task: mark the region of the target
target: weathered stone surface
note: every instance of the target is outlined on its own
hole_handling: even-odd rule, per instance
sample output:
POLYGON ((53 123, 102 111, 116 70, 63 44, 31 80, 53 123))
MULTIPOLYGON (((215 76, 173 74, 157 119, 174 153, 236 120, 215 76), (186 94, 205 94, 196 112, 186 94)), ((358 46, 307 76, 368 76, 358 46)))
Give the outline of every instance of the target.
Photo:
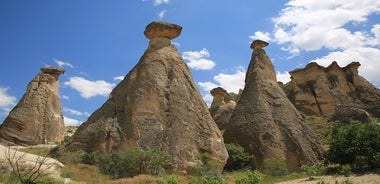
POLYGON ((83 150, 89 152, 99 150, 105 153, 114 152, 125 149, 139 148, 141 149, 156 148, 172 155, 172 167, 175 172, 185 172, 194 167, 202 167, 204 163, 199 158, 200 154, 208 153, 211 160, 215 165, 214 171, 221 172, 228 156, 221 133, 212 118, 202 97, 193 80, 191 73, 175 47, 167 43, 171 43, 168 38, 158 37, 151 40, 147 49, 138 63, 115 88, 111 93, 109 99, 81 125, 73 136, 72 141, 64 149, 70 151, 83 150))
POLYGON ((209 110, 219 129, 223 131, 228 123, 234 109, 236 105, 236 99, 234 99, 237 95, 230 94, 224 89, 220 87, 219 87, 212 89, 210 92, 213 97, 213 101, 209 110))
POLYGON ((173 39, 179 36, 181 32, 182 28, 182 27, 178 25, 165 22, 153 22, 146 26, 144 33, 144 35, 150 40, 156 37, 165 37, 163 38, 173 39))
POLYGON ((24 95, 18 103, 12 110, 4 121, 0 128, 0 137, 10 142, 21 145, 32 145, 48 143, 50 142, 55 143, 63 140, 65 129, 61 106, 58 93, 59 83, 58 76, 64 72, 63 68, 46 67, 41 69, 41 72, 30 82, 24 95))
POLYGON ((370 114, 366 111, 362 109, 352 106, 347 106, 339 104, 335 106, 336 107, 333 118, 332 117, 331 121, 340 121, 340 122, 348 124, 352 118, 352 120, 355 120, 360 121, 364 123, 370 123, 374 122, 374 120, 370 114))
POLYGON ((267 46, 270 45, 266 42, 262 40, 255 40, 251 43, 250 48, 253 49, 262 48, 267 46))
POLYGON ((239 101, 236 106, 224 134, 225 143, 233 143, 241 145, 249 152, 254 154, 254 164, 259 167, 263 167, 263 161, 268 160, 277 159, 284 160, 290 170, 299 170, 300 165, 312 163, 319 160, 323 155, 323 150, 317 138, 296 109, 279 86, 276 79, 273 65, 263 49, 259 47, 254 49, 247 73, 246 78, 246 83, 239 101))
POLYGON ((303 69, 299 69, 289 72, 291 76, 291 81, 284 86, 284 90, 289 98, 299 111, 309 115, 318 114, 333 114, 337 104, 341 104, 345 106, 353 106, 367 111, 376 117, 380 117, 380 90, 375 87, 365 79, 358 74, 359 62, 353 62, 342 68, 334 61, 330 66, 326 67, 321 66, 316 63, 310 63, 303 69))

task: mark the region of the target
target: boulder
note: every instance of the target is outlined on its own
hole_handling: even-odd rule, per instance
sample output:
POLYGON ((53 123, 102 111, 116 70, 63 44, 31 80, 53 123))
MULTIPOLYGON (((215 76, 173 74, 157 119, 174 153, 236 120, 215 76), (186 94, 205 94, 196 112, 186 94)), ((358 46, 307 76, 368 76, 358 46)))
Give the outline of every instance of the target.
POLYGON ((253 164, 258 167, 263 167, 265 161, 278 160, 282 160, 286 163, 288 168, 293 171, 299 171, 301 165, 314 163, 323 157, 323 150, 320 143, 314 133, 306 123, 295 107, 289 100, 277 82, 273 64, 268 57, 262 47, 254 47, 252 57, 247 72, 245 81, 246 81, 243 91, 223 135, 226 143, 232 143, 240 145, 247 151, 254 154, 253 164))
POLYGON ((367 111, 376 117, 380 117, 380 90, 374 86, 358 74, 359 62, 353 62, 344 67, 340 67, 335 61, 327 67, 321 66, 314 62, 308 64, 305 68, 295 70, 288 73, 291 75, 291 81, 284 86, 283 88, 289 98, 299 111, 309 115, 333 114, 338 104, 355 107, 367 111))
POLYGON ((174 24, 163 22, 153 22, 146 26, 144 33, 144 35, 150 40, 157 37, 161 37, 170 39, 170 40, 175 38, 179 36, 181 32, 182 28, 181 26, 174 24))
MULTIPOLYGON (((106 153, 116 152, 121 150, 138 148, 143 149, 158 149, 166 152, 172 156, 171 167, 174 172, 185 173, 195 167, 204 167, 205 163, 199 159, 201 155, 207 154, 213 165, 212 171, 220 173, 227 160, 228 156, 221 133, 211 116, 187 66, 175 47, 170 44, 170 38, 160 36, 151 38, 147 49, 137 64, 113 90, 110 95, 108 100, 87 119, 78 129, 73 136, 71 142, 65 146, 63 150, 72 151, 83 150, 88 152, 99 151, 106 153)), ((171 32, 172 27, 181 27, 167 23, 161 24, 152 22, 162 33, 171 32)), ((148 24, 146 32, 152 29, 148 24)))
POLYGON ((336 107, 333 117, 331 120, 332 121, 339 121, 346 124, 350 123, 350 120, 354 120, 363 122, 364 123, 373 123, 374 121, 373 117, 366 111, 362 109, 352 106, 347 106, 340 104, 339 103, 336 107))
POLYGON ((20 145, 31 145, 51 143, 59 142, 63 140, 65 129, 61 106, 59 96, 58 94, 59 82, 58 78, 60 74, 63 74, 65 70, 61 68, 49 67, 43 67, 38 75, 28 84, 26 92, 18 103, 10 112, 8 116, 0 127, 0 137, 5 140, 20 145))

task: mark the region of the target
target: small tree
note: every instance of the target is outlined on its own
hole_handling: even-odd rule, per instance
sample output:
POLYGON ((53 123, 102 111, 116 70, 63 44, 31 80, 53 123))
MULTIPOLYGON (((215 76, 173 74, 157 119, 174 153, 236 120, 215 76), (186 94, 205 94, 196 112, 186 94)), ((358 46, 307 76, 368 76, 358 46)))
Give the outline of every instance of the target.
POLYGON ((329 131, 327 142, 329 146, 329 150, 327 151, 326 156, 327 160, 332 163, 338 163, 342 165, 347 164, 361 167, 365 166, 380 167, 379 163, 380 161, 380 125, 373 123, 362 123, 358 121, 352 121, 347 125, 339 123, 335 123, 333 127, 329 131))
POLYGON ((250 161, 253 157, 254 156, 246 152, 242 146, 233 144, 227 144, 225 145, 229 155, 229 157, 226 164, 224 168, 227 170, 238 170, 243 168, 249 165, 250 161))
POLYGON ((32 166, 27 166, 25 163, 23 164, 26 154, 27 153, 22 153, 18 151, 18 149, 13 150, 9 147, 8 147, 5 152, 5 157, 8 163, 12 170, 12 174, 15 175, 22 184, 32 184, 37 183, 37 180, 41 175, 45 171, 49 169, 54 165, 50 165, 46 164, 48 160, 48 156, 38 156, 35 160, 32 166))

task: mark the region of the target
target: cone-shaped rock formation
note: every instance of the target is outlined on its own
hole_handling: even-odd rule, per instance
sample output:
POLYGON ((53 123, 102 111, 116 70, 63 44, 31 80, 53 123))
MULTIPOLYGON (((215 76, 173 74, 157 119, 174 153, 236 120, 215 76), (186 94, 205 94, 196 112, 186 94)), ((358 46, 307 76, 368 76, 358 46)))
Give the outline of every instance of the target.
POLYGON ((153 148, 162 150, 172 155, 172 167, 174 171, 184 172, 193 167, 202 167, 203 163, 199 159, 200 154, 207 153, 216 165, 215 171, 221 172, 228 156, 221 133, 212 118, 202 97, 193 80, 191 73, 175 47, 171 45, 170 39, 175 38, 181 31, 182 27, 177 25, 159 22, 153 22, 146 27, 145 34, 150 40, 148 48, 138 63, 115 88, 111 93, 109 99, 82 124, 73 136, 72 142, 64 148, 69 151, 84 150, 89 152, 99 150, 106 153, 135 148, 144 149, 153 148))
POLYGON ((0 137, 10 142, 21 145, 32 145, 49 143, 50 142, 55 143, 63 140, 65 129, 61 106, 59 96, 58 94, 59 82, 58 78, 60 74, 64 73, 64 68, 44 67, 38 75, 28 84, 26 92, 19 102, 12 110, 4 121, 0 128, 0 137))
POLYGON ((269 45, 262 41, 254 41, 250 47, 254 49, 245 79, 246 83, 241 96, 232 115, 224 134, 225 143, 233 143, 241 145, 249 152, 254 153, 254 164, 259 167, 262 167, 264 161, 276 159, 285 161, 289 169, 294 170, 298 170, 301 165, 315 162, 322 157, 323 151, 321 145, 312 131, 301 116, 297 110, 288 99, 283 91, 278 84, 275 75, 274 66, 262 48, 269 45))

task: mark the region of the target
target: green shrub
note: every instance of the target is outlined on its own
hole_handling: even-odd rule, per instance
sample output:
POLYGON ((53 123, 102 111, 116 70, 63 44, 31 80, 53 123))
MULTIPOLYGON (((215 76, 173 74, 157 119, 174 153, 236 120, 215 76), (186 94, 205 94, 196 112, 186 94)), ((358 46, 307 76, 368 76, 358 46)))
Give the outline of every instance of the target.
POLYGON ((205 176, 204 176, 194 179, 189 182, 189 184, 225 184, 227 183, 225 179, 220 177, 210 176, 211 175, 207 175, 205 176))
POLYGON ((250 153, 245 152, 244 148, 239 145, 231 144, 227 144, 225 145, 229 155, 229 157, 225 166, 224 169, 227 170, 231 171, 232 170, 237 170, 242 169, 249 165, 250 161, 253 157, 253 155, 248 154, 250 153))
POLYGON ((307 175, 311 179, 313 179, 314 176, 320 176, 326 174, 327 170, 327 167, 325 166, 321 163, 315 163, 315 164, 311 166, 307 165, 302 165, 301 168, 304 172, 303 173, 307 175))
POLYGON ((326 154, 326 158, 329 162, 334 163, 338 163, 342 165, 346 164, 350 164, 351 166, 366 167, 366 166, 379 167, 380 157, 380 125, 373 123, 363 123, 356 121, 352 121, 348 124, 335 123, 333 127, 327 131, 327 142, 330 147, 326 154))
POLYGON ((130 177, 140 174, 151 174, 155 175, 160 174, 163 170, 167 169, 169 165, 170 157, 167 153, 154 149, 143 150, 135 149, 129 150, 124 150, 117 153, 113 153, 102 159, 99 165, 101 172, 109 175, 113 178, 117 178, 130 177))
POLYGON ((274 159, 276 160, 265 160, 264 163, 264 173, 273 176, 280 176, 289 174, 289 171, 285 162, 282 160, 274 159))
POLYGON ((347 177, 351 175, 352 175, 352 169, 350 165, 346 164, 347 165, 342 165, 341 169, 339 170, 340 174, 345 175, 343 176, 347 177))
POLYGON ((236 184, 258 184, 260 182, 261 178, 260 173, 256 170, 253 172, 249 170, 245 172, 245 176, 244 178, 236 179, 236 184))

